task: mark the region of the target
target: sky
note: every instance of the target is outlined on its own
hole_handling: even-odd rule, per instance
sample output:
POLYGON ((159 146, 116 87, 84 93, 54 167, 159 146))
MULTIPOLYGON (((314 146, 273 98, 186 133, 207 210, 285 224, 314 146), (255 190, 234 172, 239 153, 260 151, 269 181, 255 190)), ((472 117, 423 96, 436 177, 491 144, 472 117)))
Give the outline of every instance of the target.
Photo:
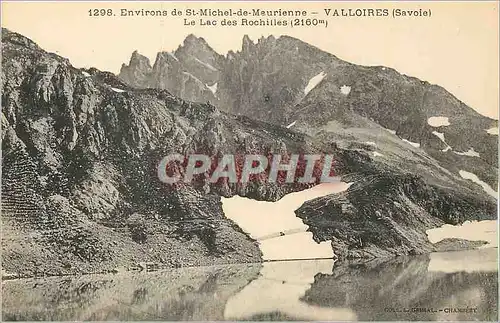
POLYGON ((486 2, 408 2, 404 3, 382 2, 250 2, 239 2, 114 2, 110 3, 86 2, 2 2, 2 26, 28 37, 47 50, 68 58, 75 67, 92 67, 118 73, 122 63, 128 63, 131 54, 135 49, 153 61, 158 51, 176 49, 190 33, 203 38, 219 53, 226 54, 228 50, 241 50, 243 35, 247 34, 253 40, 270 35, 287 35, 298 38, 349 62, 362 65, 381 65, 394 68, 400 72, 444 87, 458 98, 483 115, 498 119, 499 85, 499 64, 498 5, 496 1, 486 2), (410 18, 376 17, 328 17, 328 27, 218 27, 184 26, 184 17, 120 17, 120 9, 132 9, 166 10, 170 13, 173 8, 180 10, 202 8, 224 8, 300 9, 320 12, 321 18, 325 20, 324 9, 374 8, 387 9, 391 12, 393 8, 431 10, 431 17, 410 18), (90 17, 88 11, 95 8, 113 9, 117 16, 109 17, 90 17))

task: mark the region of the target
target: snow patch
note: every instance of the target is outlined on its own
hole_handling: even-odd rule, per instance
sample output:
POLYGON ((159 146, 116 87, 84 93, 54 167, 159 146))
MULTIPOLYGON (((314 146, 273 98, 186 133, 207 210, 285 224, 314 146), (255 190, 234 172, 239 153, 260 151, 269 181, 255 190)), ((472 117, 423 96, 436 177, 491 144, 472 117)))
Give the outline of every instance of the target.
POLYGON ((334 254, 329 240, 319 243, 314 241, 311 232, 307 232, 308 226, 297 217, 294 211, 307 201, 319 197, 344 191, 349 187, 349 183, 338 182, 320 184, 310 189, 288 194, 281 199, 275 202, 258 201, 238 196, 234 196, 230 198, 222 198, 222 208, 225 216, 235 222, 239 227, 253 238, 259 241, 259 246, 263 254, 263 260, 280 260, 322 258, 333 258, 334 254), (261 224, 266 221, 266 226, 261 224))
POLYGON ((340 87, 340 90, 342 94, 347 96, 350 92, 351 91, 351 87, 349 86, 344 85, 340 87))
POLYGON ((385 128, 383 129, 394 135, 396 134, 396 131, 394 130, 389 129, 385 128))
POLYGON ((440 150, 443 152, 448 152, 446 151, 451 150, 453 149, 449 146, 445 147, 447 148, 440 150))
POLYGON ((191 78, 195 80, 197 83, 205 85, 204 84, 204 83, 196 77, 190 73, 184 71, 183 74, 186 75, 191 78))
POLYGON ((492 128, 485 130, 488 134, 493 135, 497 135, 498 137, 499 132, 499 128, 497 127, 492 127, 492 128))
POLYGON ((429 117, 427 121, 430 126, 435 127, 445 126, 449 126, 450 124, 448 117, 439 116, 435 116, 433 117, 429 117))
POLYGON ((473 148, 471 148, 466 152, 458 152, 454 151, 455 154, 464 156, 479 157, 480 157, 480 155, 477 151, 476 153, 473 148))
POLYGON ((384 156, 384 155, 376 151, 374 151, 373 154, 375 157, 380 157, 384 156))
POLYGON ((496 236, 498 220, 485 220, 483 221, 466 221, 461 225, 456 225, 446 224, 440 227, 427 230, 426 233, 430 242, 434 244, 445 239, 449 239, 453 238, 462 239, 473 241, 483 240, 488 242, 488 244, 480 248, 491 247, 498 247, 498 240, 496 236))
POLYGON ((111 89, 116 92, 118 93, 122 93, 126 91, 124 90, 112 87, 111 89))
POLYGON ((209 90, 215 95, 217 90, 218 83, 217 82, 215 83, 211 86, 206 85, 209 90))
POLYGON ((174 59, 174 60, 179 61, 177 57, 172 53, 170 52, 166 52, 167 54, 168 55, 174 59))
POLYGON ((219 71, 216 68, 209 64, 202 61, 195 57, 194 56, 195 61, 207 68, 211 70, 212 71, 219 71))
POLYGON ((445 145, 446 143, 446 148, 441 150, 443 152, 447 152, 447 151, 452 149, 447 143, 445 140, 444 133, 436 132, 438 131, 433 131, 432 134, 433 134, 439 138, 445 145))
POLYGON ((403 139, 401 140, 413 146, 414 147, 419 148, 420 146, 420 144, 418 143, 412 142, 406 139, 403 139))
POLYGON ((432 134, 433 134, 439 138, 439 139, 445 143, 446 143, 444 136, 444 133, 436 132, 438 131, 433 131, 432 134))
POLYGON ((82 73, 85 77, 89 77, 92 76, 88 73, 84 71, 82 71, 82 73))
POLYGON ((375 142, 368 141, 366 142, 365 143, 372 146, 377 146, 375 142))
POLYGON ((318 74, 310 79, 307 85, 304 90, 305 95, 306 95, 322 81, 327 74, 322 71, 318 74))
POLYGON ((462 170, 460 170, 459 173, 462 178, 470 180, 477 184, 481 186, 486 193, 497 199, 498 199, 498 192, 497 192, 486 183, 479 179, 477 175, 473 174, 473 173, 462 170))
POLYGON ((297 120, 294 121, 288 125, 287 124, 286 128, 290 128, 296 124, 297 120))

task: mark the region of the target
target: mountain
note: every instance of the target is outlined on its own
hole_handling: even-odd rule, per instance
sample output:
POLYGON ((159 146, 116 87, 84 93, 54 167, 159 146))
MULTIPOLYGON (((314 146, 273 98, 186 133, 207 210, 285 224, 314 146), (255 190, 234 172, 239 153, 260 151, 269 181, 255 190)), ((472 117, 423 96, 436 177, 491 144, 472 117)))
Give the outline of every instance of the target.
MULTIPOLYGON (((466 220, 496 219, 496 201, 478 189, 476 184, 447 169, 421 149, 405 148, 406 142, 387 136, 385 148, 392 150, 399 158, 380 158, 374 155, 374 146, 354 139, 331 140, 326 136, 295 131, 281 126, 222 111, 210 103, 189 102, 164 89, 127 84, 112 73, 73 67, 67 59, 45 51, 30 39, 2 28, 2 267, 4 275, 23 277, 103 272, 150 267, 172 267, 261 261, 261 255, 257 243, 225 216, 221 206, 221 196, 241 195, 257 200, 276 201, 288 193, 315 185, 270 183, 259 177, 247 184, 211 183, 202 175, 191 183, 172 185, 162 184, 157 175, 157 165, 164 156, 174 153, 186 155, 197 153, 219 157, 227 153, 238 155, 251 153, 288 155, 298 153, 332 154, 336 162, 336 174, 355 185, 377 185, 377 190, 349 190, 346 198, 349 204, 366 206, 353 213, 366 216, 362 226, 358 226, 359 218, 344 218, 342 226, 334 221, 325 223, 324 214, 313 219, 314 212, 327 212, 333 216, 339 212, 336 202, 319 205, 307 217, 316 240, 334 240, 334 245, 342 243, 352 250, 362 250, 364 245, 352 242, 352 235, 340 236, 334 227, 363 236, 364 229, 379 225, 374 215, 382 208, 392 211, 386 215, 393 224, 384 228, 384 232, 394 238, 385 240, 370 238, 370 250, 382 255, 424 253, 439 248, 424 239, 424 230, 446 224, 459 224, 466 220), (410 221, 416 214, 426 224, 413 227, 410 221), (407 212, 393 211, 402 207, 394 202, 404 202, 407 212), (402 241, 401 235, 416 238, 402 241)), ((173 54, 185 67, 197 60, 182 58, 186 52, 221 71, 221 56, 212 56, 208 46, 198 48, 199 39, 192 38, 173 54)), ((127 73, 144 81, 158 72, 142 57, 135 53, 131 64, 145 70, 129 69, 127 73)), ((195 76, 202 82, 208 82, 213 74, 195 76)), ((173 57, 165 53, 159 61, 172 63, 173 57)), ((343 253, 342 257, 364 257, 362 253, 343 253)), ((179 86, 176 74, 165 73, 172 76, 171 83, 179 86)), ((381 135, 390 136, 386 130, 380 130, 381 135)))
POLYGON ((174 54, 181 63, 181 73, 177 72, 177 65, 160 65, 158 56, 153 68, 145 70, 131 59, 130 65, 122 67, 119 77, 129 84, 137 85, 138 80, 131 75, 146 75, 139 86, 170 89, 165 80, 177 77, 176 84, 181 84, 184 72, 203 80, 207 89, 216 89, 213 97, 198 89, 189 91, 188 97, 183 97, 180 91, 173 91, 185 99, 203 102, 208 100, 218 105, 221 110, 284 126, 322 139, 348 144, 357 141, 359 145, 368 142, 379 145, 377 152, 387 158, 399 158, 403 152, 416 147, 438 161, 441 166, 456 174, 462 170, 473 174, 493 188, 498 186, 498 135, 491 134, 487 131, 498 127, 498 121, 479 114, 441 87, 399 73, 393 69, 381 66, 369 67, 351 64, 304 42, 288 36, 261 38, 255 44, 246 35, 243 39, 241 51, 228 53, 223 57, 209 47, 204 39, 190 35, 174 54), (208 68, 201 68, 200 60, 216 69, 209 79, 206 75, 208 68), (170 76, 164 80, 156 77, 163 74, 170 76), (394 146, 402 147, 394 152, 394 146), (200 96, 192 96, 197 91, 200 96))
POLYGON ((190 35, 185 40, 183 45, 178 48, 175 52, 158 52, 153 66, 151 66, 149 59, 135 51, 132 56, 128 65, 123 64, 120 71, 120 78, 132 86, 140 88, 146 88, 151 87, 163 89, 167 89, 173 94, 187 100, 204 102, 208 101, 215 102, 216 98, 215 94, 217 87, 217 81, 220 76, 220 70, 225 58, 218 54, 203 40, 190 35))

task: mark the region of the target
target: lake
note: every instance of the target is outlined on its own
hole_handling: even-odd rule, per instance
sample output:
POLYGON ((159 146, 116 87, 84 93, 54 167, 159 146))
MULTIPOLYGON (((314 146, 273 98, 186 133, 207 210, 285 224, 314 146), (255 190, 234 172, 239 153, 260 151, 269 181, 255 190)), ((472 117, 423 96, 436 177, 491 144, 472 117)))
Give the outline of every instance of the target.
POLYGON ((252 264, 183 268, 153 272, 128 272, 115 274, 8 280, 2 282, 3 303, 2 312, 4 321, 21 320, 25 321, 76 320, 139 320, 309 320, 443 320, 466 321, 479 320, 495 321, 498 317, 498 280, 497 247, 476 250, 442 253, 382 260, 347 262, 335 262, 331 259, 290 261, 276 261, 252 264))

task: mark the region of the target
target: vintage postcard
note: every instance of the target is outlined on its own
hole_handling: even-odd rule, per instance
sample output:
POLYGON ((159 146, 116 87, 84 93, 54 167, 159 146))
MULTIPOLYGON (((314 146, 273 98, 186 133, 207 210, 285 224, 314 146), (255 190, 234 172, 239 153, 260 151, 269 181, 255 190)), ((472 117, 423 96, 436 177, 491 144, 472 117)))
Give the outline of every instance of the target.
POLYGON ((498 189, 499 7, 497 1, 394 2, 284 1, 112 1, 6 1, 2 3, 1 124, 1 321, 498 321, 498 189))

